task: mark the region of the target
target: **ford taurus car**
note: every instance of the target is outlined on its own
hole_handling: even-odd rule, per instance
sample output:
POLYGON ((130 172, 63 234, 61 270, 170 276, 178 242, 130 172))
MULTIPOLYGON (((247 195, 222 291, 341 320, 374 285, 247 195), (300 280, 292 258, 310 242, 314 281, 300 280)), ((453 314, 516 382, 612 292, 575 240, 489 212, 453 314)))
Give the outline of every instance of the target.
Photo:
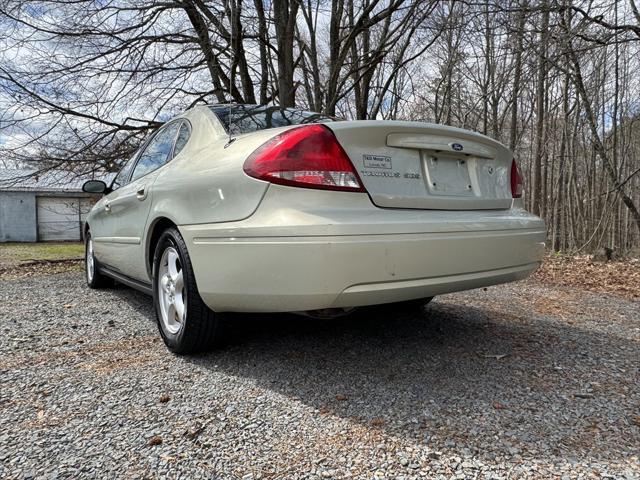
POLYGON ((360 306, 412 301, 426 302, 436 295, 524 279, 539 266, 544 250, 545 226, 542 220, 523 209, 523 185, 513 153, 499 143, 481 134, 441 125, 398 121, 342 121, 297 109, 249 105, 198 106, 159 127, 117 174, 110 186, 95 180, 85 183, 84 191, 104 194, 88 215, 85 227, 87 284, 92 288, 105 287, 113 279, 152 294, 160 333, 169 349, 179 354, 208 349, 217 338, 220 312, 298 312, 310 314, 336 315, 360 306))

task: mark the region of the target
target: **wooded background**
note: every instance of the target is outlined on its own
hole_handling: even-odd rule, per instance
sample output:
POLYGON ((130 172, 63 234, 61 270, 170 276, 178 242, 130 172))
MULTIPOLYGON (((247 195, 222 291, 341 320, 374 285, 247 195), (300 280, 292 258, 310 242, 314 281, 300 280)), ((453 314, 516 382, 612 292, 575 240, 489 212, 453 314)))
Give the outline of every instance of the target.
POLYGON ((0 0, 0 167, 69 168, 79 172, 113 170, 135 150, 146 134, 171 116, 198 103, 237 102, 295 106, 352 119, 405 119, 442 123, 482 132, 503 142, 515 152, 525 178, 527 207, 547 220, 550 246, 555 250, 588 251, 605 245, 622 252, 640 248, 640 17, 638 1, 509 0, 484 2, 417 0, 180 0, 62 0, 40 1, 0 0))

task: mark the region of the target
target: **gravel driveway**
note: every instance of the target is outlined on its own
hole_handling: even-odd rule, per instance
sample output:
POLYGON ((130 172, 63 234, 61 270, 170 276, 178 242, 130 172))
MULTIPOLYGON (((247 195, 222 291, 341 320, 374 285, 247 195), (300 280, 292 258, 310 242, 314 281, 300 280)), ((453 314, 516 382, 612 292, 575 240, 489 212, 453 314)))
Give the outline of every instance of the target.
POLYGON ((127 288, 89 292, 79 272, 0 281, 0 299, 3 309, 0 343, 0 478, 150 478, 161 477, 238 479, 305 478, 640 478, 640 303, 611 296, 583 292, 574 288, 546 286, 533 281, 440 297, 421 312, 395 312, 380 308, 367 310, 349 318, 321 321, 290 315, 237 315, 228 317, 228 345, 212 354, 180 358, 169 353, 158 338, 149 298, 127 288))

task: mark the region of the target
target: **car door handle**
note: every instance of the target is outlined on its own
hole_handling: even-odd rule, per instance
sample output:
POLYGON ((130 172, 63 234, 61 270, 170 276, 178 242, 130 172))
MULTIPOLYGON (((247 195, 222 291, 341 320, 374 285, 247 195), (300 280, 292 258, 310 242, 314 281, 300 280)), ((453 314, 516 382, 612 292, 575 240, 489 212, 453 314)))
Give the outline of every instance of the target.
POLYGON ((142 187, 138 189, 136 193, 136 198, 141 201, 145 199, 146 197, 146 188, 144 187, 142 187))
POLYGON ((110 202, 109 204, 108 202, 104 204, 104 210, 108 213, 112 212, 111 211, 111 207, 110 202))

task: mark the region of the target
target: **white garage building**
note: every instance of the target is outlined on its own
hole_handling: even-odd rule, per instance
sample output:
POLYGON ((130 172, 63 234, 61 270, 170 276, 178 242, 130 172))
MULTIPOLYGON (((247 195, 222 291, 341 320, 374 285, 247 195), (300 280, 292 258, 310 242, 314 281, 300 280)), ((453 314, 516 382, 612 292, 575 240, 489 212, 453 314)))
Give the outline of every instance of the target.
POLYGON ((64 171, 50 171, 36 176, 33 171, 26 170, 0 169, 0 242, 74 241, 81 240, 84 218, 99 197, 82 192, 82 184, 91 177, 78 177, 76 174, 64 171))

